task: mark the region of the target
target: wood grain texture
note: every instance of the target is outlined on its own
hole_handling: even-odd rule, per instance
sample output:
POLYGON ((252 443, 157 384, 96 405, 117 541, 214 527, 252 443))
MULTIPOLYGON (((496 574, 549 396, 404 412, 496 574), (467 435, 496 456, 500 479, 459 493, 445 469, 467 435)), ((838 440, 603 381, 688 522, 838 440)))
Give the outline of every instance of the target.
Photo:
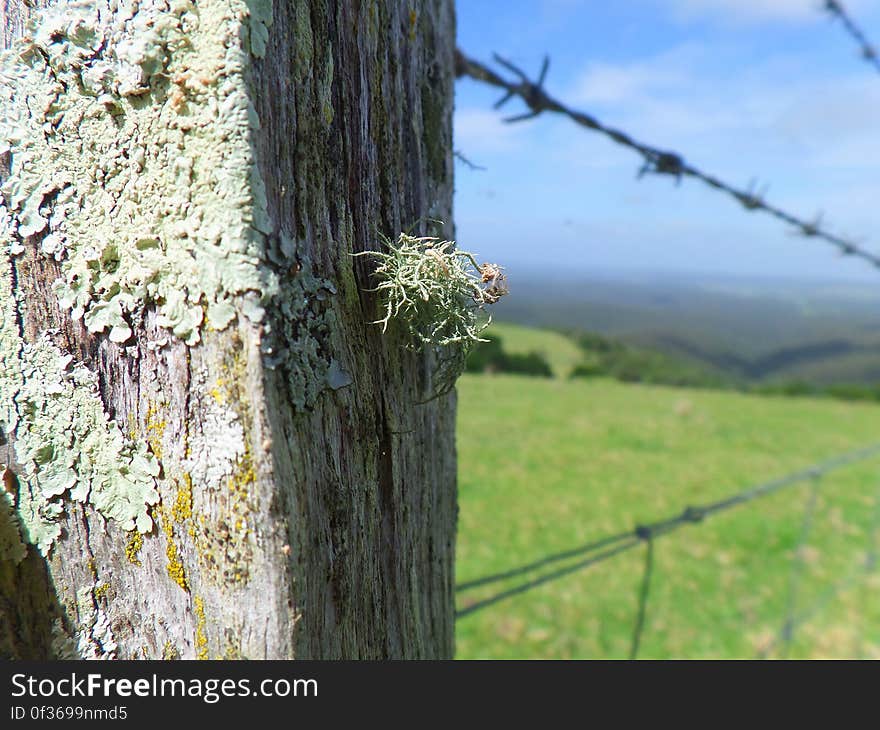
MULTIPOLYGON (((430 392, 434 353, 409 351, 394 330, 384 335, 372 323, 379 309, 370 288, 370 261, 349 254, 379 247, 378 232, 392 236, 431 217, 448 222, 443 232, 451 237, 454 13, 452 0, 301 0, 276 4, 265 57, 256 61, 248 85, 261 122, 251 141, 266 187, 274 241, 294 240, 294 253, 272 263, 283 280, 279 300, 268 305, 268 325, 274 332, 289 331, 280 298, 296 296, 304 267, 331 284, 335 294, 318 303, 328 330, 321 334, 321 356, 351 376, 348 386, 324 389, 302 408, 291 391, 296 359, 269 368, 261 351, 262 329, 241 318, 227 330, 206 333, 197 347, 176 342, 160 350, 146 345, 162 334, 150 309, 135 326, 135 344, 121 346, 87 332, 57 307, 50 288, 58 266, 39 252, 39 240, 29 240, 14 265, 24 336, 30 342, 48 328, 58 330, 55 339, 97 374, 104 411, 124 429, 147 440, 162 462, 157 528, 136 551, 128 534, 82 505, 69 506, 64 538, 53 550, 44 587, 43 638, 7 650, 13 656, 44 656, 49 649, 44 627, 59 613, 72 634, 92 607, 100 607, 110 619, 119 658, 450 658, 453 653, 453 596, 456 481, 454 393, 421 405, 430 392), (222 399, 234 408, 248 447, 225 491, 194 481, 186 509, 192 448, 201 443, 209 459, 223 457, 206 446, 211 399, 205 395, 222 382, 222 399), (169 565, 178 565, 185 580, 174 582, 169 565), (92 606, 76 595, 86 587, 92 606)), ((26 4, 3 0, 3 45, 20 32, 26 4)), ((8 585, 24 577, 0 581, 1 597, 11 601, 8 585)), ((22 623, 15 608, 1 618, 22 623)))

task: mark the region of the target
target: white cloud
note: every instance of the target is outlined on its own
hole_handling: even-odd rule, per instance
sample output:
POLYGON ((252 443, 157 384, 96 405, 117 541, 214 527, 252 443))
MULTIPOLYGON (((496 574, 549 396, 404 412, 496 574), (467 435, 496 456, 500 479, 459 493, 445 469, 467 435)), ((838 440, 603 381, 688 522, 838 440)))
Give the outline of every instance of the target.
POLYGON ((454 121, 454 148, 473 158, 476 163, 477 150, 485 154, 509 151, 519 146, 522 127, 505 123, 502 119, 503 115, 496 111, 482 108, 464 108, 455 110, 454 121))
POLYGON ((655 92, 662 89, 678 87, 685 81, 686 75, 673 69, 641 65, 626 67, 601 62, 592 64, 589 70, 580 80, 578 86, 573 95, 574 100, 585 103, 616 103, 623 102, 648 92, 655 92))
POLYGON ((753 153, 756 167, 765 156, 784 158, 796 150, 803 157, 791 161, 798 167, 809 163, 861 167, 880 158, 880 88, 875 75, 865 73, 857 67, 847 74, 817 75, 813 69, 804 69, 802 59, 781 55, 737 66, 727 65, 716 56, 724 51, 688 43, 660 54, 619 64, 590 63, 563 97, 597 114, 605 123, 622 128, 651 145, 672 147, 687 155, 714 149, 713 159, 753 153))
MULTIPOLYGON (((815 23, 821 16, 822 0, 662 0, 668 6, 674 18, 680 21, 688 22, 706 18, 736 25, 749 25, 769 23, 785 23, 792 24, 815 23)), ((866 12, 880 5, 876 0, 847 0, 847 10, 851 13, 866 12)))

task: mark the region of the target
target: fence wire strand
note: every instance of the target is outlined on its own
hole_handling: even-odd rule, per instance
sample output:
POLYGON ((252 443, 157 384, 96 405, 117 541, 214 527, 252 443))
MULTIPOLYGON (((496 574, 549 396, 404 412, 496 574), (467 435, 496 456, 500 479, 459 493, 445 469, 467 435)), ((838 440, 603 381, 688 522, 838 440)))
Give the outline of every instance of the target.
POLYGON ((784 477, 752 486, 720 500, 696 506, 687 506, 676 516, 639 526, 631 530, 615 534, 569 550, 552 554, 538 560, 505 571, 492 574, 456 585, 456 592, 460 593, 479 587, 503 581, 573 557, 581 556, 616 543, 625 542, 638 544, 641 539, 641 531, 648 530, 656 537, 673 531, 686 524, 697 523, 714 514, 765 496, 797 483, 819 476, 846 465, 869 458, 880 453, 880 444, 875 444, 827 460, 805 469, 790 474, 784 477))
POLYGON ((455 615, 457 619, 462 618, 506 599, 533 589, 545 584, 607 560, 640 544, 640 540, 636 538, 631 538, 614 547, 584 560, 546 574, 532 580, 473 603, 461 609, 457 610, 455 615))
POLYGON ((786 615, 780 631, 783 647, 783 657, 787 657, 790 651, 794 636, 795 627, 794 623, 797 609, 800 587, 807 568, 807 562, 804 552, 811 535, 818 495, 822 481, 820 475, 811 480, 811 488, 805 506, 799 539, 792 557, 789 578, 786 615))
POLYGON ((650 533, 645 536, 646 551, 641 583, 639 589, 636 618, 634 624, 629 659, 633 660, 637 659, 645 623, 650 587, 653 576, 654 560, 654 542, 653 537, 650 533))
MULTIPOLYGON (((583 559, 540 575, 535 578, 466 605, 456 611, 456 619, 461 619, 502 601, 606 561, 641 544, 646 544, 646 554, 630 651, 630 658, 637 658, 643 632, 654 566, 654 539, 678 530, 683 525, 702 523, 707 517, 755 500, 808 480, 813 482, 813 491, 808 502, 801 531, 801 547, 810 535, 820 479, 826 474, 842 467, 880 455, 880 444, 874 444, 832 458, 786 476, 749 487, 722 499, 696 506, 687 506, 676 516, 636 526, 633 530, 613 535, 570 550, 560 552, 512 569, 461 583, 456 586, 456 594, 507 580, 574 557, 583 559)), ((798 577, 792 577, 790 584, 788 610, 783 631, 792 632, 813 614, 807 612, 795 615, 798 577)), ((866 560, 858 575, 848 580, 852 582, 876 565, 877 540, 880 533, 880 492, 874 522, 871 529, 870 544, 866 560)), ((767 648, 767 652, 785 638, 781 632, 767 648)), ((831 601, 838 591, 826 599, 831 601)))
MULTIPOLYGON (((865 561, 859 568, 829 588, 810 607, 798 612, 800 587, 806 567, 803 551, 810 537, 822 477, 829 472, 880 453, 880 443, 826 461, 804 470, 747 488, 726 498, 699 506, 687 506, 676 516, 644 525, 548 556, 521 566, 455 585, 457 593, 511 579, 578 556, 584 558, 468 605, 456 611, 456 618, 464 617, 509 598, 610 559, 641 544, 645 544, 645 559, 637 599, 637 607, 629 655, 630 659, 637 659, 643 635, 654 568, 654 538, 671 533, 684 525, 699 523, 712 515, 774 493, 809 479, 812 486, 805 508, 799 541, 791 564, 786 613, 782 627, 772 642, 760 654, 765 657, 777 645, 782 644, 783 657, 789 654, 795 630, 867 574, 876 570, 878 561, 878 536, 880 532, 880 489, 877 494, 865 561)), ((735 187, 687 162, 681 154, 644 143, 584 112, 569 108, 546 92, 544 87, 549 69, 549 57, 545 57, 535 81, 508 59, 494 54, 495 63, 515 77, 511 81, 456 48, 456 73, 503 90, 504 94, 494 105, 497 110, 516 96, 523 101, 529 111, 507 117, 505 122, 514 123, 535 118, 546 112, 561 114, 580 126, 603 135, 615 143, 635 151, 643 160, 636 177, 641 178, 648 174, 669 175, 679 182, 685 177, 693 178, 731 197, 749 212, 760 211, 792 227, 803 237, 821 239, 837 248, 842 255, 860 259, 880 270, 880 256, 864 248, 860 242, 832 232, 823 224, 821 213, 810 221, 768 203, 754 181, 746 188, 735 187)), ((863 59, 880 71, 880 55, 838 0, 825 0, 824 7, 845 29, 859 45, 863 59)), ((473 169, 481 169, 461 154, 456 151, 456 157, 473 169)))
POLYGON ((811 220, 790 213, 765 201, 763 194, 753 181, 746 189, 734 186, 686 162, 684 157, 677 152, 661 149, 637 140, 628 134, 605 124, 592 115, 568 107, 547 93, 544 86, 549 68, 549 56, 545 58, 536 80, 531 80, 526 73, 511 62, 497 54, 493 56, 496 63, 512 75, 515 80, 506 79, 487 66, 456 49, 456 77, 467 77, 503 90, 504 94, 495 105, 496 110, 516 96, 527 105, 527 112, 508 117, 504 121, 511 123, 532 119, 546 112, 562 114, 580 126, 598 133, 635 152, 643 159, 638 172, 639 179, 648 174, 669 175, 678 182, 685 177, 696 179, 713 189, 728 194, 748 212, 760 211, 792 227, 802 236, 823 240, 837 248, 841 255, 860 259, 880 270, 880 256, 863 247, 859 241, 831 232, 824 224, 821 212, 811 220))
MULTIPOLYGON (((814 602, 790 619, 791 633, 819 614, 838 597, 852 589, 877 570, 877 556, 876 551, 880 534, 880 487, 875 494, 872 519, 868 532, 868 546, 865 559, 845 576, 825 589, 814 602)), ((776 635, 772 641, 759 652, 758 658, 767 658, 777 646, 785 641, 785 636, 781 632, 776 635)))

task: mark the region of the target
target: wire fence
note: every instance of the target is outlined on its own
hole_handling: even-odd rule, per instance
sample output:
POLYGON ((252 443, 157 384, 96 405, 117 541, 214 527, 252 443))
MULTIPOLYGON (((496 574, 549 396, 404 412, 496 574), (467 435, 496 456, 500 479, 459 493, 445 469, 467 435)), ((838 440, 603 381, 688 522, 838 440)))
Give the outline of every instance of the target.
POLYGON ((856 23, 840 1, 836 0, 825 0, 824 7, 833 19, 838 19, 845 30, 855 41, 859 47, 861 58, 871 65, 874 69, 880 72, 880 57, 876 48, 868 39, 866 35, 856 23))
POLYGON ((783 477, 753 485, 721 499, 703 504, 686 506, 675 516, 637 525, 628 531, 611 535, 572 549, 552 554, 527 564, 455 585, 458 595, 486 586, 504 582, 574 558, 580 559, 463 606, 456 611, 456 618, 461 619, 515 596, 528 592, 538 587, 605 562, 623 553, 645 545, 645 557, 638 592, 629 655, 632 660, 638 658, 646 621, 655 562, 655 540, 688 525, 701 524, 714 515, 809 481, 811 487, 805 506, 798 542, 792 558, 783 619, 779 631, 758 655, 764 658, 779 646, 781 656, 787 656, 797 629, 841 594, 854 586, 863 578, 877 569, 880 540, 880 488, 875 495, 865 560, 843 579, 829 587, 813 604, 805 607, 800 606, 800 590, 806 569, 804 549, 811 537, 822 480, 829 473, 850 465, 880 456, 880 444, 874 444, 858 450, 846 453, 783 477))
POLYGON ((545 58, 537 79, 533 81, 519 67, 495 53, 495 62, 514 76, 514 80, 506 79, 490 68, 456 49, 456 74, 458 78, 467 77, 503 90, 505 95, 495 103, 496 110, 516 96, 528 106, 528 112, 505 118, 506 122, 513 123, 535 118, 546 112, 561 114, 580 126, 603 135, 612 141, 637 153, 643 159, 637 177, 641 178, 647 174, 669 175, 679 181, 684 177, 698 180, 714 190, 725 193, 736 201, 746 211, 764 213, 792 227, 802 236, 822 240, 836 247, 842 255, 858 258, 880 270, 880 255, 869 250, 852 238, 834 233, 824 224, 821 212, 810 220, 791 213, 767 202, 754 181, 746 189, 732 185, 686 162, 682 154, 647 144, 618 129, 605 124, 592 115, 570 108, 547 93, 544 86, 549 68, 549 57, 545 58))
MULTIPOLYGON (((687 506, 674 516, 638 526, 634 528, 494 574, 457 584, 457 594, 547 570, 514 586, 468 603, 455 612, 459 620, 513 597, 597 565, 644 545, 645 553, 628 656, 637 659, 644 634, 655 567, 655 541, 685 526, 704 523, 709 517, 807 481, 811 483, 802 518, 798 542, 790 564, 784 613, 778 633, 759 651, 759 658, 775 653, 784 658, 790 654, 796 631, 834 600, 877 569, 880 546, 880 488, 875 497, 866 558, 839 581, 828 587, 811 605, 802 606, 802 586, 807 570, 806 550, 811 539, 823 477, 830 472, 880 455, 880 444, 871 445, 777 479, 746 488, 723 499, 696 506, 687 506)), ((546 92, 545 85, 550 62, 547 56, 534 80, 512 62, 494 53, 494 62, 513 77, 509 79, 456 48, 456 74, 501 89, 504 93, 494 106, 499 109, 515 97, 523 101, 529 111, 505 118, 508 123, 526 121, 548 112, 563 115, 575 123, 635 152, 643 160, 636 177, 654 174, 671 176, 678 182, 689 177, 731 197, 747 212, 762 212, 790 226, 804 237, 822 240, 837 248, 842 255, 858 258, 880 270, 880 256, 850 237, 834 233, 824 224, 821 212, 810 221, 765 201, 766 189, 758 190, 754 181, 745 188, 732 185, 686 161, 682 154, 647 144, 583 111, 572 109, 546 92)), ((880 55, 839 0, 825 0, 824 8, 859 45, 861 57, 880 72, 880 55)), ((482 169, 457 150, 454 155, 471 169, 482 169)))

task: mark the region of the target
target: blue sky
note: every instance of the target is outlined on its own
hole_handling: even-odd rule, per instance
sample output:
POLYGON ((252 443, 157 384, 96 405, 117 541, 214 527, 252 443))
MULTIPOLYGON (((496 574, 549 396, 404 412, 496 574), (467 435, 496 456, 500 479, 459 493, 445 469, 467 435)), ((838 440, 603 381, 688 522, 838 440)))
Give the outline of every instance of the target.
MULTIPOLYGON (((809 219, 822 210, 828 228, 862 241, 867 248, 880 252, 880 73, 859 58, 856 43, 811 0, 457 0, 458 45, 470 56, 488 63, 494 50, 534 74, 545 52, 551 56, 548 93, 649 144, 681 153, 688 162, 735 185, 747 186, 752 179, 768 187, 767 200, 809 219)), ((500 112, 492 110, 498 91, 468 79, 456 82, 455 148, 487 171, 473 171, 456 162, 455 216, 459 245, 508 266, 510 276, 535 272, 635 270, 880 280, 879 272, 860 262, 842 259, 828 243, 796 236, 773 218, 743 211, 734 201, 693 181, 651 175, 636 181, 640 158, 603 137, 548 114, 528 122, 506 126, 500 118, 524 110, 515 99, 500 112)), ((845 6, 869 36, 880 46, 880 0, 846 0, 845 6)))

